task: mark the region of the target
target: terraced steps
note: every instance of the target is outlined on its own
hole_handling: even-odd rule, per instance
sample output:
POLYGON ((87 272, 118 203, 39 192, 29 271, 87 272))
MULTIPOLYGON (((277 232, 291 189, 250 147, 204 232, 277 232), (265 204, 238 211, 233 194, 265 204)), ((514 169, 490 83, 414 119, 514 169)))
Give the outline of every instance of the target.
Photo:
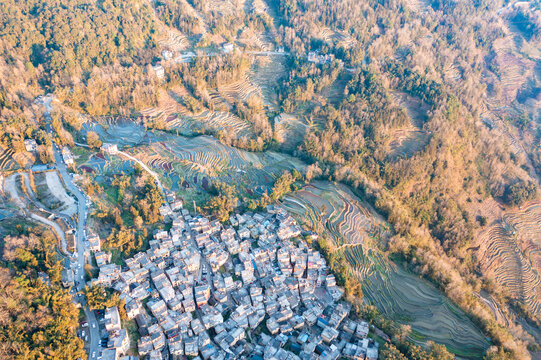
POLYGON ((480 260, 481 270, 492 277, 509 290, 510 294, 521 301, 535 314, 541 314, 541 203, 535 202, 524 207, 524 209, 503 214, 502 220, 492 225, 479 236, 478 243, 480 247, 476 255, 480 260))
POLYGON ((378 248, 379 241, 383 241, 389 233, 385 224, 377 215, 343 185, 317 181, 292 194, 288 194, 282 201, 282 205, 303 223, 319 232, 327 232, 339 252, 343 253, 348 264, 348 271, 361 279, 365 298, 377 306, 380 311, 401 323, 411 325, 415 336, 412 340, 424 344, 429 340, 444 344, 451 350, 465 358, 481 358, 489 344, 477 328, 466 315, 446 298, 431 284, 404 270, 404 268, 388 260, 378 248))

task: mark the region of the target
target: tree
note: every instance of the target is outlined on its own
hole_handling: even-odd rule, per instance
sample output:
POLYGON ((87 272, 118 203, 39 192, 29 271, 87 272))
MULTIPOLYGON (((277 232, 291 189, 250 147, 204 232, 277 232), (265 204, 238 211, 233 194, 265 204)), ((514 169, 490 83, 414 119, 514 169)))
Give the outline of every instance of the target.
POLYGON ((102 143, 102 142, 99 137, 99 136, 96 132, 92 131, 88 131, 87 133, 86 140, 89 147, 93 149, 98 149, 101 147, 102 143))
POLYGON ((291 186, 295 180, 293 176, 290 172, 285 171, 275 182, 270 196, 273 200, 277 200, 281 198, 286 194, 291 191, 291 186))
POLYGON ((235 209, 238 200, 237 195, 236 189, 232 186, 222 182, 216 181, 213 185, 211 192, 215 195, 205 204, 204 209, 223 222, 227 221, 231 212, 235 209))
POLYGON ((394 345, 389 343, 385 343, 381 351, 380 355, 382 360, 407 360, 407 357, 398 350, 394 345))
POLYGON ((536 197, 537 190, 537 186, 532 182, 528 182, 520 181, 507 187, 504 194, 504 198, 507 203, 513 206, 523 205, 522 204, 527 201, 532 200, 536 197))

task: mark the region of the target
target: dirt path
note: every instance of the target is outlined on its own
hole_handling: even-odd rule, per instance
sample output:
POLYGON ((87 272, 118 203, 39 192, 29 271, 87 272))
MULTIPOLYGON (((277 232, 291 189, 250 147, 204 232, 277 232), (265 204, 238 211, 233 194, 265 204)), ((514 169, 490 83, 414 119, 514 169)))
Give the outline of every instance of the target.
POLYGON ((45 175, 47 186, 54 197, 64 204, 62 208, 59 212, 63 213, 70 216, 76 213, 77 209, 74 199, 67 194, 65 189, 57 173, 55 172, 46 172, 45 175))
POLYGON ((161 192, 165 195, 164 188, 157 174, 149 168, 140 160, 122 151, 118 151, 117 154, 121 155, 137 163, 146 171, 153 177, 157 185, 161 192))
POLYGON ((16 206, 25 213, 29 214, 31 218, 49 227, 55 234, 60 241, 62 253, 67 254, 67 243, 64 231, 62 229, 57 223, 34 213, 29 210, 25 201, 21 197, 17 188, 17 180, 20 176, 24 179, 24 183, 27 188, 29 193, 32 193, 31 189, 28 187, 29 183, 28 174, 24 173, 16 173, 6 178, 4 185, 4 189, 9 194, 11 199, 16 206))
POLYGON ((67 242, 64 231, 61 228, 56 222, 47 219, 36 214, 32 213, 30 216, 37 221, 42 223, 52 228, 53 232, 55 233, 57 237, 59 237, 61 241, 62 253, 64 254, 68 254, 67 247, 67 242))

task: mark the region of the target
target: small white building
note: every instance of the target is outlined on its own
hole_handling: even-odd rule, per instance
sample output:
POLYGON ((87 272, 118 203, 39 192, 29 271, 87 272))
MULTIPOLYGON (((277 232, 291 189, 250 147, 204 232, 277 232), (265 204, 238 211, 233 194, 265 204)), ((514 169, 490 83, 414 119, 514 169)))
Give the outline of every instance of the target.
POLYGON ((37 150, 37 142, 33 139, 25 139, 24 142, 26 150, 26 151, 31 152, 33 152, 37 150))
POLYGON ((110 154, 115 154, 118 152, 118 148, 117 144, 105 143, 101 146, 100 150, 105 153, 110 154))
POLYGON ((156 65, 152 66, 153 71, 154 69, 155 74, 158 79, 163 79, 165 76, 165 71, 163 67, 164 66, 159 65, 156 65))
POLYGON ((74 164, 73 154, 71 152, 67 146, 64 146, 62 149, 62 156, 64 161, 66 165, 70 165, 74 164))
POLYGON ((167 50, 163 50, 161 54, 163 59, 166 61, 171 60, 173 56, 173 53, 171 51, 167 50))
POLYGON ((232 53, 233 52, 235 48, 234 44, 227 42, 229 43, 224 43, 222 46, 222 52, 226 54, 232 53))
POLYGON ((98 252, 101 251, 101 243, 100 238, 97 234, 93 234, 88 237, 89 246, 89 250, 94 252, 98 252))

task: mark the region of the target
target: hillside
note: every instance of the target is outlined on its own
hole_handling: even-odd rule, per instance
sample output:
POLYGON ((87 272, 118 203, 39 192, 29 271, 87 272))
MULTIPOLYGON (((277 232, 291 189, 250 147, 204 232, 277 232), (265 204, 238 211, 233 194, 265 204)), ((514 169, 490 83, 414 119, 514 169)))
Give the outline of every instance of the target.
MULTIPOLYGON (((75 160, 69 170, 80 177, 84 190, 106 196, 91 214, 103 235, 112 236, 129 227, 139 242, 125 251, 146 245, 142 229, 155 230, 155 216, 129 216, 129 200, 158 201, 145 197, 142 184, 134 184, 128 197, 119 194, 123 178, 143 180, 140 168, 129 159, 100 152, 101 143, 113 143, 157 173, 163 183, 195 211, 208 209, 207 201, 225 198, 223 183, 233 186, 236 209, 254 208, 270 201, 274 184, 295 169, 299 174, 280 203, 298 219, 328 242, 312 246, 330 246, 344 262, 339 269, 361 282, 363 305, 371 304, 395 325, 412 327, 406 342, 429 348, 429 341, 440 343, 461 358, 536 359, 541 357, 541 244, 540 185, 541 173, 541 10, 537 2, 409 0, 180 0, 162 1, 8 0, 0 3, 0 170, 4 177, 55 161, 53 143, 70 148, 75 160), (36 148, 29 150, 24 140, 36 139, 36 148), (137 217, 146 222, 143 227, 134 225, 137 217)), ((49 206, 63 206, 74 200, 66 194, 40 199, 49 206)), ((55 188, 56 179, 37 177, 37 190, 55 188)), ((396 333, 392 340, 406 358, 416 358, 399 345, 405 340, 396 333)), ((10 210, 13 205, 8 199, 2 208, 10 210)))

